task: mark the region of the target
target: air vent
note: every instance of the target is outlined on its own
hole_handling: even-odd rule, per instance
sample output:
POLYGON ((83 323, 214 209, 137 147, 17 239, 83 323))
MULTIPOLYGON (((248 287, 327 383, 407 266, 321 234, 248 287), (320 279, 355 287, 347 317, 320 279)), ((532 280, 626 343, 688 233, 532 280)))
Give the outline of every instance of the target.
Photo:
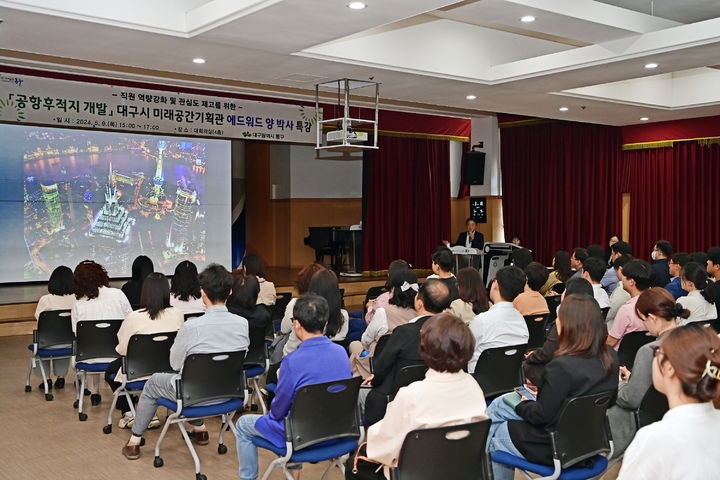
POLYGON ((277 78, 278 80, 296 83, 318 83, 323 80, 327 79, 327 77, 319 76, 315 75, 294 73, 289 75, 277 78))

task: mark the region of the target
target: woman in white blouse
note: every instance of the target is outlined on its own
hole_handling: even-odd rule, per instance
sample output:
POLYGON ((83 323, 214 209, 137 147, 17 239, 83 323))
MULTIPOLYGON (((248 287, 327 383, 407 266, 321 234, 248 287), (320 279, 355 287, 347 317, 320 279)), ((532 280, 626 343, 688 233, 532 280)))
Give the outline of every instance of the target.
POLYGON ((177 265, 173 276, 171 280, 170 293, 170 305, 179 309, 184 313, 200 313, 205 311, 205 306, 201 298, 200 285, 196 265, 192 262, 186 260, 181 262, 177 265))
POLYGON ((720 411, 715 409, 712 403, 720 398, 720 339, 711 329, 691 324, 672 330, 666 334, 655 351, 652 374, 654 387, 667 397, 670 409, 661 420, 639 430, 625 453, 618 480, 673 480, 717 478, 720 471, 720 456, 715 452, 720 425, 720 411))
MULTIPOLYGON (((148 275, 143 284, 140 300, 141 308, 130 313, 123 322, 117 334, 118 342, 116 349, 117 353, 123 356, 127 355, 128 342, 134 334, 149 334, 178 331, 184 322, 184 316, 181 310, 170 305, 170 291, 167 278, 161 273, 154 272, 148 275)), ((113 391, 120 387, 122 379, 121 375, 122 357, 110 363, 105 375, 105 380, 113 391)), ((120 428, 130 428, 133 419, 130 412, 130 408, 124 395, 120 395, 116 404, 116 408, 121 411, 123 415, 119 423, 120 428)))
POLYGON ((689 262, 682 268, 681 279, 682 288, 688 292, 686 296, 678 299, 678 302, 686 309, 690 311, 690 317, 685 320, 680 322, 680 326, 693 322, 708 320, 712 320, 717 318, 717 312, 715 304, 715 283, 709 280, 706 272, 706 268, 695 262, 689 262))
MULTIPOLYGON (((34 318, 38 319, 41 313, 46 311, 63 310, 70 310, 74 303, 75 299, 73 287, 73 272, 68 266, 60 266, 55 268, 50 277, 48 283, 48 293, 40 298, 37 305, 34 318)), ((69 359, 64 359, 42 360, 44 370, 47 376, 51 377, 51 364, 54 375, 57 376, 54 384, 55 388, 60 389, 64 388, 65 380, 64 378, 67 373, 69 365, 69 359)), ((34 368, 35 374, 42 379, 42 376, 39 365, 34 368)), ((55 348, 68 348, 72 345, 60 345, 55 348)), ((48 378, 48 384, 51 389, 53 385, 52 380, 48 378)), ((42 383, 38 388, 43 388, 42 383)))
MULTIPOLYGON (((85 320, 123 320, 133 311, 125 294, 120 289, 110 288, 108 275, 104 267, 91 260, 85 260, 76 266, 74 273, 74 287, 76 299, 71 310, 72 331, 76 331, 77 322, 85 320)), ((100 401, 98 376, 93 375, 94 381, 91 389, 91 405, 97 405, 100 401)))
POLYGON ((384 418, 370 427, 367 432, 367 438, 366 455, 370 460, 358 462, 357 473, 353 474, 353 457, 351 456, 346 467, 346 479, 389 479, 388 467, 396 466, 404 438, 411 430, 469 423, 486 418, 486 402, 481 388, 472 376, 463 371, 474 352, 474 338, 468 326, 454 315, 443 313, 432 317, 425 322, 420 331, 420 355, 429 368, 425 378, 400 389, 393 401, 389 403, 384 418))
POLYGON ((268 281, 265 277, 265 268, 259 256, 255 254, 248 254, 243 260, 243 268, 246 275, 253 275, 257 277, 260 287, 260 292, 257 299, 257 304, 262 304, 268 306, 274 305, 276 301, 276 290, 273 282, 268 281))

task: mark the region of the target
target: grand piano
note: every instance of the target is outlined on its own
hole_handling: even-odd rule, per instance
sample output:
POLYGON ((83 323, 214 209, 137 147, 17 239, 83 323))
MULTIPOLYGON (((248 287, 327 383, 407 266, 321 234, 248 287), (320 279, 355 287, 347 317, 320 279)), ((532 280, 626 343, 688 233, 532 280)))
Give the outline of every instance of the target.
POLYGON ((362 261, 362 230, 356 227, 344 226, 323 226, 321 227, 309 227, 309 235, 304 238, 304 244, 314 249, 316 262, 325 264, 325 257, 330 255, 330 265, 335 271, 350 274, 356 274, 361 267, 362 261))

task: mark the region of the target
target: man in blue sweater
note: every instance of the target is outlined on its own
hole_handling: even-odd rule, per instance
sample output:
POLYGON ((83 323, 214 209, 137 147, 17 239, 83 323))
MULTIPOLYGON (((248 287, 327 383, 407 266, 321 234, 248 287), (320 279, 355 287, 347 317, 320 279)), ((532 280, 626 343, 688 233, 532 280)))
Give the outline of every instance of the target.
POLYGON ((325 299, 317 295, 307 294, 298 298, 293 310, 293 329, 302 343, 298 349, 288 355, 283 359, 278 375, 278 384, 268 415, 243 415, 237 422, 237 450, 239 465, 239 475, 241 480, 255 480, 258 476, 258 456, 257 447, 251 441, 252 437, 263 437, 278 447, 285 447, 284 419, 289 413, 297 390, 303 386, 346 379, 352 376, 348 355, 342 347, 332 342, 322 334, 329 317, 329 308, 325 299))

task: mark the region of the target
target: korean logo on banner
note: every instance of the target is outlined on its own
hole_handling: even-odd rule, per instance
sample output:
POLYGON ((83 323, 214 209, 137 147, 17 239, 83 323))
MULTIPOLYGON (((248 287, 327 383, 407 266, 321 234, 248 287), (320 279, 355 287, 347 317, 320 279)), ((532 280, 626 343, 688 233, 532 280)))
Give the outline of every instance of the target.
POLYGON ((189 136, 218 137, 300 143, 315 143, 315 108, 312 107, 152 90, 148 90, 22 75, 0 73, 0 121, 92 129, 169 134, 189 136))

